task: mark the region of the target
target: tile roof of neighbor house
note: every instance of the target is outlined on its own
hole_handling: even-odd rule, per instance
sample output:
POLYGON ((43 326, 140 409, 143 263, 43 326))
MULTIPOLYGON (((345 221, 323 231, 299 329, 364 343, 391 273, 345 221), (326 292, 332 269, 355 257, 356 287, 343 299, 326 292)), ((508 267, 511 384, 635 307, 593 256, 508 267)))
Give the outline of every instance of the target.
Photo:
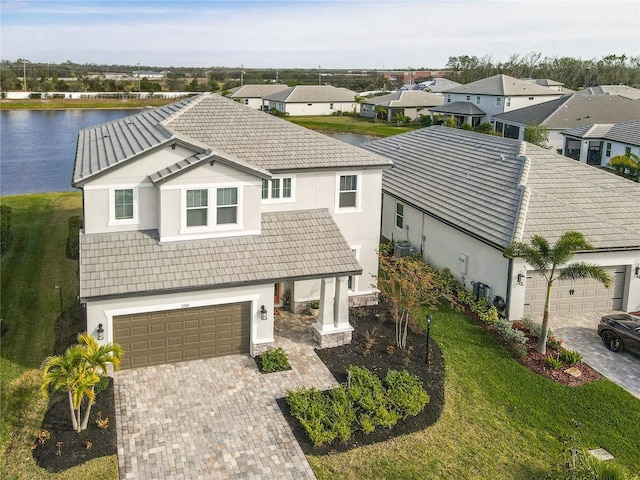
POLYGON ((547 87, 521 80, 503 74, 499 74, 457 87, 445 91, 445 93, 455 93, 485 95, 504 96, 529 96, 560 95, 562 93, 547 87))
POLYGON ((590 138, 608 140, 630 145, 640 146, 640 119, 614 124, 598 124, 590 125, 578 128, 570 129, 561 132, 563 135, 586 139, 590 138))
POLYGON ((626 85, 600 85, 602 86, 591 87, 580 90, 575 93, 578 94, 587 94, 585 95, 601 94, 616 95, 628 98, 634 100, 640 100, 640 90, 626 85))
POLYGON ((441 93, 455 87, 461 86, 463 84, 444 78, 436 78, 426 83, 428 84, 425 87, 426 91, 434 93, 441 93))
POLYGON ((461 115, 479 115, 483 116, 487 114, 481 109, 471 102, 461 101, 456 101, 458 102, 446 103, 438 107, 430 108, 430 112, 447 113, 461 115))
POLYGON ((495 120, 510 122, 528 125, 538 123, 546 126, 551 129, 564 129, 599 123, 615 123, 640 118, 640 102, 617 96, 607 95, 579 95, 575 94, 539 104, 526 107, 493 116, 495 120))
POLYGON ((565 85, 561 82, 556 81, 551 79, 542 79, 524 78, 519 79, 527 82, 534 83, 539 85, 548 87, 551 86, 561 86, 565 85))
POLYGON ((612 174, 525 142, 439 126, 435 126, 371 142, 361 147, 387 156, 394 161, 394 168, 383 173, 383 191, 421 210, 447 224, 501 250, 513 240, 529 240, 538 233, 553 242, 566 230, 580 230, 597 249, 640 249, 640 185, 612 174))
POLYGON ((240 161, 271 172, 290 170, 321 168, 341 169, 390 166, 388 159, 377 156, 345 143, 240 104, 216 94, 203 94, 189 99, 79 131, 73 182, 77 186, 81 186, 92 177, 136 158, 139 154, 151 151, 175 141, 193 145, 201 153, 208 151, 240 161))
POLYGON ((262 234, 253 236, 165 243, 159 244, 157 230, 84 235, 80 236, 80 298, 87 298, 151 294, 160 292, 217 288, 238 285, 271 283, 288 279, 307 279, 338 275, 343 276, 362 274, 362 269, 329 212, 324 209, 290 212, 262 213, 262 234))
POLYGON ((268 84, 266 85, 259 85, 251 84, 231 89, 231 93, 225 96, 232 98, 261 98, 270 94, 289 89, 287 85, 276 84, 272 85, 268 84))
POLYGON ((414 107, 429 107, 441 105, 444 100, 442 96, 430 93, 420 90, 404 90, 369 99, 365 103, 391 108, 414 107))
POLYGON ((266 100, 276 101, 285 103, 326 102, 354 102, 357 92, 345 88, 326 85, 321 86, 303 85, 298 85, 279 92, 269 94, 262 98, 266 100))

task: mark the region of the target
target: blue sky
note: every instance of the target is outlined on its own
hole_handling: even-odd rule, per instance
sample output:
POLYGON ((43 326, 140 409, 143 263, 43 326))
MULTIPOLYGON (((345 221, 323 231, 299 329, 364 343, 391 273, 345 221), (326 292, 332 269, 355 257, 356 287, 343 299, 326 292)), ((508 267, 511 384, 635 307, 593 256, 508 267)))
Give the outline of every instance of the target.
POLYGON ((72 0, 60 1, 0 0, 0 58, 10 60, 25 58, 35 62, 63 62, 67 60, 82 63, 182 66, 308 67, 345 68, 444 68, 449 56, 465 55, 490 56, 496 61, 505 61, 513 54, 540 52, 546 57, 567 56, 585 59, 598 58, 610 54, 640 55, 640 1, 518 0, 403 0, 369 1, 365 0, 231 1, 112 1, 72 0))

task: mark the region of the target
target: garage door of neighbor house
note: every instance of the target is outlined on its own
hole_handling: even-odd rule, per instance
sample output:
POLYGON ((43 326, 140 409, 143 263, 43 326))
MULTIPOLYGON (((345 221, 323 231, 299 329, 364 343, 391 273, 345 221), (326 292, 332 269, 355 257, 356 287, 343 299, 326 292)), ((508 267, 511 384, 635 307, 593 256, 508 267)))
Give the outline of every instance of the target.
MULTIPOLYGON (((605 288, 602 284, 593 279, 566 280, 561 282, 554 282, 551 294, 551 312, 559 313, 563 312, 621 310, 626 272, 626 266, 617 266, 615 267, 606 267, 607 272, 611 275, 613 281, 610 289, 605 288)), ((544 277, 536 272, 531 271, 527 273, 524 310, 524 315, 543 315, 544 305, 546 294, 546 281, 544 277)))
POLYGON ((124 350, 124 356, 120 368, 131 368, 249 352, 250 324, 250 302, 238 303, 117 316, 113 320, 114 342, 120 344, 124 350))

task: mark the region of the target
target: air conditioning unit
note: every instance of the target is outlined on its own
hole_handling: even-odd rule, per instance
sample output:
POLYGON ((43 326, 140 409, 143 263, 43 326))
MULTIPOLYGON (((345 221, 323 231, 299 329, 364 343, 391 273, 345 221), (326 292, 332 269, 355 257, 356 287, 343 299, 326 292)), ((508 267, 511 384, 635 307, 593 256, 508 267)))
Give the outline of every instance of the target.
POLYGON ((487 298, 488 296, 490 287, 487 285, 480 282, 477 282, 473 283, 473 292, 477 299, 483 298, 487 298))
POLYGON ((411 245, 410 243, 406 242, 398 242, 394 244, 394 257, 398 258, 414 254, 416 253, 416 248, 411 245))

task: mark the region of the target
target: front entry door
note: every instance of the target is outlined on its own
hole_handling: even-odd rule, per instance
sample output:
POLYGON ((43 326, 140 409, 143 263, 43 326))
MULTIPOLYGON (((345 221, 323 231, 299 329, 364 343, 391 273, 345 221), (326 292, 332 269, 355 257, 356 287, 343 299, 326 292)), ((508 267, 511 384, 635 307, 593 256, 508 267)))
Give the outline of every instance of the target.
POLYGON ((274 305, 278 305, 280 302, 280 296, 281 284, 279 283, 275 283, 274 286, 274 305))

